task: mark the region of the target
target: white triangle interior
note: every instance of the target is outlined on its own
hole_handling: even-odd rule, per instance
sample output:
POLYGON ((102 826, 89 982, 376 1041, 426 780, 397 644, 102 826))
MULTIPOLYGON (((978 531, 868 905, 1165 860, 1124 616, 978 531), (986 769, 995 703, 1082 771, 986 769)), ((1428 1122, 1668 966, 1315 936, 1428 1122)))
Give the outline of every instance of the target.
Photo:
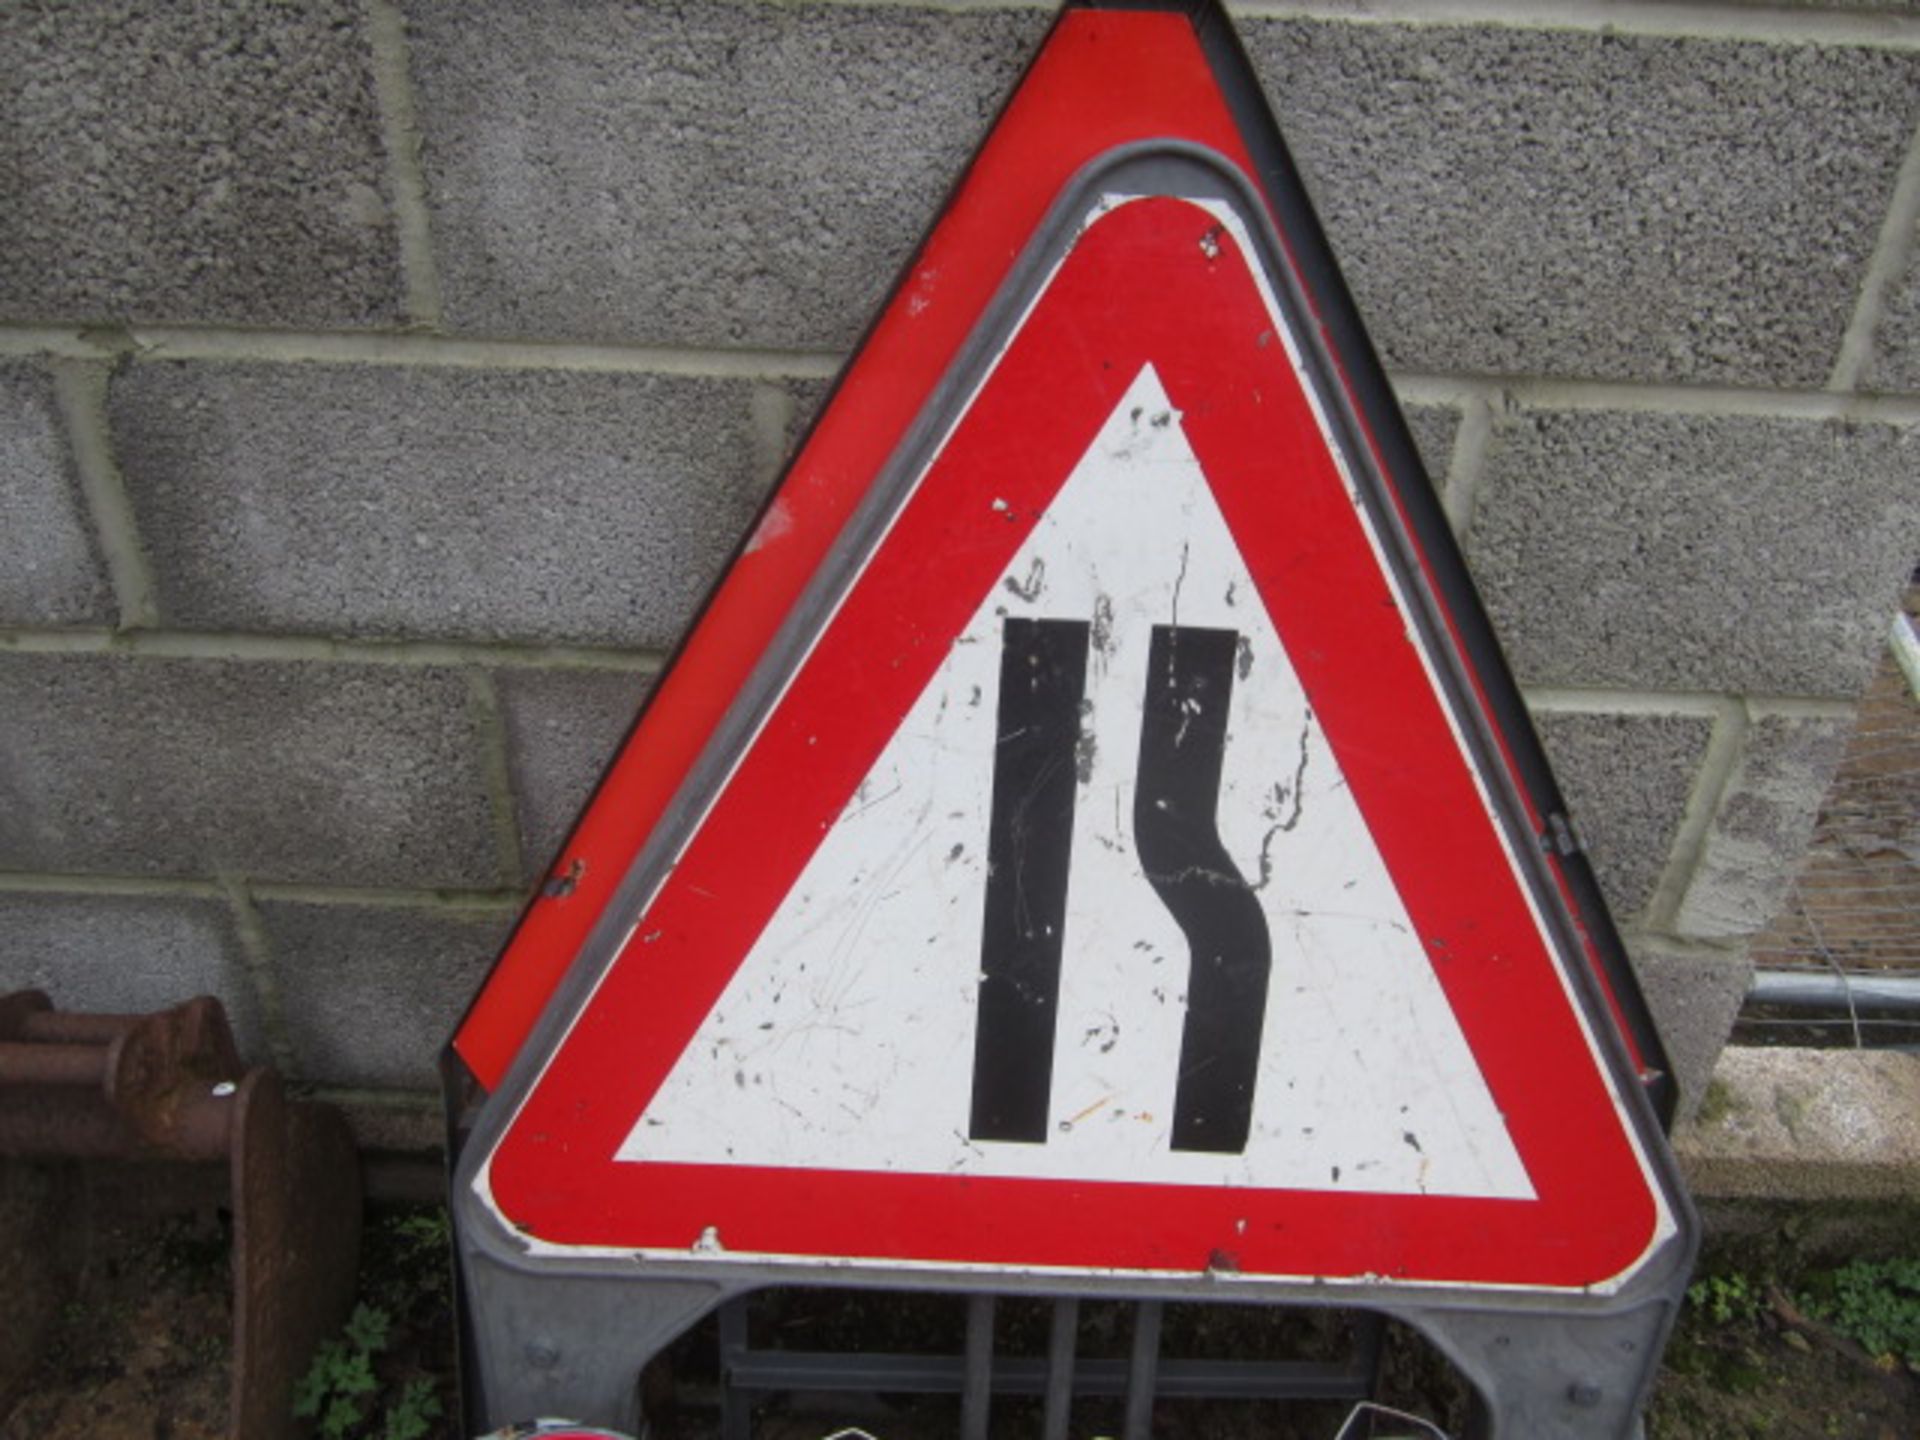
POLYGON ((622 1145, 620 1160, 1533 1199, 1534 1190, 1156 373, 1145 366, 908 714, 622 1145), (1240 1154, 1176 1152, 1168 1144, 1188 971, 1185 939, 1137 864, 1131 820, 1150 627, 1175 624, 1237 629, 1241 636, 1218 810, 1221 838, 1264 909, 1274 952, 1250 1140, 1240 1154), (977 1142, 968 1137, 1002 625, 1011 616, 1098 621, 1087 677, 1089 750, 1077 795, 1048 1137, 1044 1144, 977 1142))

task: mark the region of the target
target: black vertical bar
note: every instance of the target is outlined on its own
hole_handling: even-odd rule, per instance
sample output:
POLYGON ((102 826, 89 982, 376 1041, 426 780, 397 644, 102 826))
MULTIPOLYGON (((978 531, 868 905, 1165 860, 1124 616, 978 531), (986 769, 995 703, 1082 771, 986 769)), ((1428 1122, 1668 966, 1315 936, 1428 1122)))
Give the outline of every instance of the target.
POLYGON ((733 1376, 736 1363, 745 1357, 749 1344, 747 1297, 723 1302, 718 1315, 721 1380, 721 1440, 749 1440, 751 1427, 752 1395, 734 1388, 733 1376))
POLYGON ((1076 784, 1076 767, 1090 630, 1089 622, 1008 618, 1004 628, 991 811, 970 1133, 975 1140, 1045 1142, 1047 1126, 1076 784))
POLYGON ((1151 1425, 1155 1397, 1163 1304, 1143 1301, 1135 1305, 1135 1320, 1128 1371, 1123 1434, 1124 1440, 1151 1440, 1151 1425))
POLYGON ((969 1295, 967 1313, 961 1427, 961 1440, 988 1440, 992 1389, 992 1370, 995 1297, 989 1294, 969 1295))
POLYGON ((1244 1150, 1249 1136, 1271 962, 1271 943, 1263 910, 1218 836, 1217 813, 1238 636, 1234 630, 1154 626, 1150 645, 1134 815, 1135 837, 1145 875, 1185 935, 1191 952, 1188 997, 1170 1142, 1174 1150, 1237 1153, 1244 1150))
POLYGON ((1043 1425, 1043 1440, 1067 1440, 1074 1386, 1079 1308, 1079 1299, 1068 1297, 1055 1300, 1052 1311, 1048 1350, 1043 1425))
POLYGON ((1469 1385, 1468 1412, 1463 1433, 1463 1440, 1493 1440, 1496 1430, 1494 1413, 1488 1401, 1476 1385, 1469 1385))
POLYGON ((1354 1369, 1364 1380, 1366 1387, 1365 1393, 1368 1398, 1378 1400, 1381 1396, 1383 1381, 1382 1367, 1385 1325, 1383 1317, 1372 1311, 1353 1311, 1355 1350, 1354 1369))

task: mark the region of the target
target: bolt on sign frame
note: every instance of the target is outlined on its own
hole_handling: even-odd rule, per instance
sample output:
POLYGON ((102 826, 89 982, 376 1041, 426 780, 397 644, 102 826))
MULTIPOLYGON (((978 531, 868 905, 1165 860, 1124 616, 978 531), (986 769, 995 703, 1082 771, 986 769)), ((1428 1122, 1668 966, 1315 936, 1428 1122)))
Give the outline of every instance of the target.
POLYGON ((761 1288, 800 1285, 1343 1307, 1397 1317, 1429 1337, 1470 1379, 1494 1437, 1631 1434, 1697 1250, 1697 1224, 1663 1138, 1674 1097, 1665 1054, 1450 531, 1244 53, 1217 3, 1067 5, 682 644, 454 1038, 446 1059, 469 1387, 482 1425, 543 1413, 632 1427, 639 1367, 702 1317, 761 1288))

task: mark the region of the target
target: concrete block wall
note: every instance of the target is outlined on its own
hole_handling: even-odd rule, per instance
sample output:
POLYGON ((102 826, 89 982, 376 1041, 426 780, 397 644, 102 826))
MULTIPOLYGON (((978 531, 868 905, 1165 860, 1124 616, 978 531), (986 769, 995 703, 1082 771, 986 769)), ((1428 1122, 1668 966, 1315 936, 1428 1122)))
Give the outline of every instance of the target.
MULTIPOLYGON (((370 1136, 431 1143, 433 1055, 673 639, 1049 20, 1046 6, 904 0, 577 0, 334 0, 283 8, 232 0, 20 2, 0 15, 0 486, 0 986, 44 984, 71 1005, 148 1006, 206 989, 228 999, 250 1049, 355 1106, 370 1136)), ((1920 535, 1920 5, 1559 0, 1257 0, 1237 17, 1402 396, 1694 1092, 1744 985, 1744 942, 1777 907, 1920 535)))

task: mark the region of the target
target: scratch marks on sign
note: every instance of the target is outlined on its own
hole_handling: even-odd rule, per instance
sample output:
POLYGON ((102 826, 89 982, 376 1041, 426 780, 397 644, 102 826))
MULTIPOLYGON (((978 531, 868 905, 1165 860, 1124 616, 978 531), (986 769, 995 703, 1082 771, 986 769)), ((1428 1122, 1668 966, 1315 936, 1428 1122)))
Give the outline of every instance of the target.
POLYGON ((1115 653, 1114 608, 1112 597, 1104 591, 1096 595, 1093 606, 1090 636, 1090 643, 1098 662, 1102 668, 1113 659, 1115 653))
POLYGON ((1121 1033, 1121 1026, 1116 1016, 1110 1011, 1103 1015, 1098 1023, 1085 1029, 1081 1041, 1082 1046, 1096 1046, 1100 1054, 1110 1054, 1118 1044, 1121 1033))
POLYGON ((1089 786, 1093 780, 1098 750, 1098 741, 1093 722, 1093 701, 1089 698, 1081 702, 1081 727, 1075 746, 1075 762, 1078 782, 1083 786, 1089 786))
MULTIPOLYGON (((882 1044, 882 1065, 855 1076, 840 1074, 834 1084, 818 1088, 807 1077, 834 1070, 805 1059, 817 1042, 830 1040, 836 1047, 874 1031, 874 1006, 881 1004, 865 962, 868 929, 912 868, 929 864, 972 863, 959 843, 937 860, 929 860, 924 812, 909 828, 922 837, 889 856, 886 864, 865 869, 846 889, 808 894, 801 903, 809 912, 801 935, 824 943, 822 963, 797 967, 806 974, 795 992, 779 985, 735 1019, 722 1010, 713 1015, 715 1064, 730 1064, 733 1089, 743 1092, 766 1084, 770 1103, 801 1124, 819 1124, 819 1106, 825 1102, 856 1125, 883 1106, 887 1087, 911 1062, 897 1045, 882 1044), (803 1084, 798 1104, 781 1092, 783 1079, 803 1084)), ((846 813, 850 820, 899 802, 900 784, 895 783, 862 804, 857 797, 846 813)), ((903 809, 925 811, 929 802, 903 809)))
POLYGON ((854 805, 845 812, 844 818, 856 818, 895 797, 901 792, 902 784, 897 782, 885 792, 877 796, 869 797, 870 782, 864 782, 855 790, 854 805))
POLYGON ((1022 600, 1030 603, 1037 602, 1045 587, 1046 561, 1041 557, 1035 555, 1030 564, 1026 575, 1023 579, 1008 575, 1002 582, 1004 588, 1022 600))
POLYGON ((1078 1124, 1096 1114, 1109 1105, 1114 1097, 1110 1095, 1104 1095, 1073 1115, 1062 1119, 1058 1123, 1058 1129, 1062 1132, 1071 1132, 1078 1124))
POLYGON ((786 536, 794 529, 794 521, 791 510, 784 498, 776 497, 768 507, 745 547, 745 553, 750 555, 786 536))
POLYGON ((1290 833, 1298 824, 1302 813, 1305 776, 1309 761, 1313 729, 1313 712, 1309 706, 1305 711, 1297 743, 1298 747, 1296 767, 1289 787, 1276 786, 1276 799, 1283 803, 1290 803, 1291 809, 1285 819, 1280 821, 1280 829, 1290 833))
POLYGON ((1297 761, 1291 782, 1276 782, 1271 789, 1269 798, 1262 808, 1263 816, 1271 822, 1262 839, 1258 863, 1258 878, 1251 888, 1257 891, 1265 889, 1274 877, 1273 846, 1280 835, 1294 831, 1301 819, 1304 803, 1304 790, 1313 733, 1313 713, 1309 706, 1304 713, 1298 738, 1297 761))
POLYGON ((586 872, 586 865, 584 859, 574 858, 563 872, 551 875, 542 888, 542 896, 549 898, 565 898, 573 893, 586 872))

